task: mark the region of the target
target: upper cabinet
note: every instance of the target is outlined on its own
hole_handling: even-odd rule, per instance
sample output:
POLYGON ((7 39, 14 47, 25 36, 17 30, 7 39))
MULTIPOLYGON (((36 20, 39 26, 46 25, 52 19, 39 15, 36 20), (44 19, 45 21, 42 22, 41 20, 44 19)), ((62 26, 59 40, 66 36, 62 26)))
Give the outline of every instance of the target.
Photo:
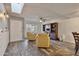
POLYGON ((44 24, 43 27, 43 31, 50 34, 50 38, 52 39, 59 40, 58 35, 58 23, 55 22, 55 23, 44 24))
POLYGON ((8 30, 8 20, 5 14, 6 12, 5 7, 4 9, 4 4, 0 3, 0 32, 4 32, 4 31, 8 30))
POLYGON ((4 4, 2 3, 0 3, 0 13, 4 12, 5 11, 4 4))

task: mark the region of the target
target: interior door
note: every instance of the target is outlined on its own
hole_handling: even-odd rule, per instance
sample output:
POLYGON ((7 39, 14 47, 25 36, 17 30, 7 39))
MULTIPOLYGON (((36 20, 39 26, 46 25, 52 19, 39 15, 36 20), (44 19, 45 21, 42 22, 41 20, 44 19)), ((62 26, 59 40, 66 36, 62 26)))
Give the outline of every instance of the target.
POLYGON ((10 20, 10 42, 18 41, 23 40, 23 21, 21 20, 10 20))

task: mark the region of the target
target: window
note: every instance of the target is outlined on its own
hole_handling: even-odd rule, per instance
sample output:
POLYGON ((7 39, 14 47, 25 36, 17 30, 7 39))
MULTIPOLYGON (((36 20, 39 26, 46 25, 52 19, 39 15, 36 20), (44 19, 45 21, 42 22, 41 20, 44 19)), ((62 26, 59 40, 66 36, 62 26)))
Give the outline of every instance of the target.
POLYGON ((37 26, 30 24, 26 24, 26 30, 29 32, 36 32, 37 30, 37 26))
POLYGON ((23 8, 24 4, 22 3, 12 3, 11 6, 12 12, 17 13, 19 13, 20 14, 23 8))

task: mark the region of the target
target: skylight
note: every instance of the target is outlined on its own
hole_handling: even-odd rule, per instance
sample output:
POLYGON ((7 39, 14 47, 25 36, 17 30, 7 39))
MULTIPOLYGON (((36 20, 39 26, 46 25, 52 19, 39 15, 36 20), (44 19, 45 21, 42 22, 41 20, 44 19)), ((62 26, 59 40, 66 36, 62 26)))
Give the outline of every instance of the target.
POLYGON ((11 6, 12 12, 17 13, 19 13, 19 15, 22 11, 24 4, 22 3, 12 3, 11 6))

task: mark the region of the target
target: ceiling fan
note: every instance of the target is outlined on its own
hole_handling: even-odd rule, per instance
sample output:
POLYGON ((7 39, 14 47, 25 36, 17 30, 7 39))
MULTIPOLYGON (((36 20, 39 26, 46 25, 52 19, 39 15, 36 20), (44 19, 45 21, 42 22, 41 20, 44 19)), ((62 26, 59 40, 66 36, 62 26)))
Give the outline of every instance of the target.
POLYGON ((41 17, 40 18, 40 22, 45 22, 47 20, 45 18, 41 17))

